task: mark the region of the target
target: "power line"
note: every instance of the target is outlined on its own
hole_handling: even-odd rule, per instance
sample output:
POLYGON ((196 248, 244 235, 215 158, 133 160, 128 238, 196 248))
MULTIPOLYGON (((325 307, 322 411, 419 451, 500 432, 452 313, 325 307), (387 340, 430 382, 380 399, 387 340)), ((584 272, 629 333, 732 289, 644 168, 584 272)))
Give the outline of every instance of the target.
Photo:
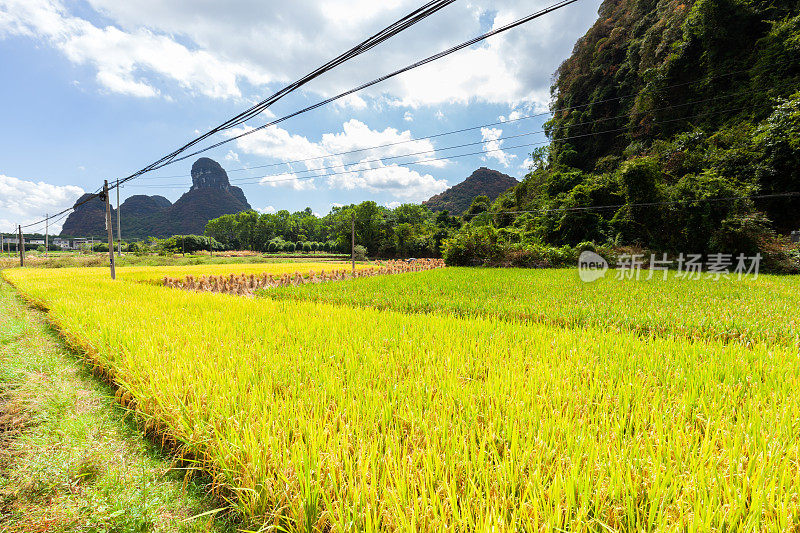
MULTIPOLYGON (((489 153, 511 151, 517 149, 549 144, 554 141, 565 141, 612 133, 628 132, 629 126, 601 131, 575 135, 534 143, 528 143, 489 150, 485 150, 434 158, 423 159, 411 162, 394 164, 397 166, 408 166, 452 159, 489 153)), ((267 184, 306 180, 312 180, 340 175, 344 175, 381 170, 392 167, 379 167, 373 168, 360 169, 314 175, 262 181, 262 177, 253 177, 249 183, 267 184)), ((739 111, 745 108, 733 108, 723 110, 693 115, 689 117, 672 119, 652 122, 651 124, 662 124, 688 120, 694 118, 733 111, 739 111)), ((151 188, 173 188, 168 186, 147 186, 151 188)), ((240 179, 238 183, 243 184, 240 179)), ((353 163, 357 165, 361 163, 353 163)))
MULTIPOLYGON (((150 171, 183 160, 190 158, 233 141, 317 108, 406 72, 427 64, 480 42, 490 37, 509 30, 574 3, 579 0, 561 0, 561 1, 537 12, 474 38, 376 79, 317 103, 253 129, 247 131, 181 157, 172 159, 168 162, 148 169, 150 171)), ((120 181, 125 182, 135 178, 139 174, 134 174, 120 181)))
MULTIPOLYGON (((429 158, 406 163, 399 163, 395 166, 407 166, 431 162, 496 152, 511 151, 517 149, 543 145, 558 141, 564 141, 592 136, 629 131, 629 126, 602 131, 557 138, 542 142, 521 144, 520 145, 503 147, 495 150, 485 150, 436 158, 429 158)), ((259 183, 269 184, 289 181, 324 178, 337 175, 345 175, 380 170, 387 167, 352 170, 312 176, 305 176, 274 180, 262 181, 263 177, 243 178, 240 182, 246 179, 259 180, 259 183)), ((692 116, 653 122, 650 124, 660 124, 690 120, 698 117, 734 111, 739 111, 745 108, 730 108, 723 110, 697 114, 692 116)), ((58 213, 51 218, 67 213, 93 199, 94 195, 58 213)), ((25 228, 46 222, 43 220, 23 226, 25 228)), ((607 119, 599 119, 594 121, 587 121, 584 125, 600 122, 607 119)), ((151 185, 150 188, 172 188, 165 186, 151 185)), ((664 108, 679 107, 683 104, 668 106, 664 108)), ((709 100, 720 99, 724 97, 717 97, 709 100)))
MULTIPOLYGON (((143 174, 170 164, 183 160, 264 128, 317 108, 413 69, 441 58, 493 36, 521 25, 578 1, 579 0, 561 0, 561 1, 537 12, 460 44, 355 88, 254 129, 188 155, 178 158, 177 155, 214 133, 237 125, 250 117, 242 118, 249 114, 255 107, 261 106, 270 101, 268 105, 273 103, 270 99, 280 94, 279 98, 287 94, 281 91, 256 106, 208 132, 154 163, 118 181, 112 188, 119 186, 143 174)), ((410 15, 406 17, 407 21, 400 25, 404 29, 410 26, 409 22, 416 17, 424 18, 455 0, 444 0, 440 2, 430 2, 410 15)), ((350 59, 376 45, 372 45, 347 58, 350 59)), ((77 204, 73 208, 84 204, 92 199, 92 196, 77 204)), ((318 77, 322 72, 315 71, 307 76, 318 77)), ((403 29, 382 38, 379 42, 386 39, 403 29)), ((57 215, 72 209, 68 208, 57 215)), ((97 197, 97 193, 93 193, 93 197, 97 197)), ((304 83, 314 78, 308 78, 304 83)), ((355 47, 351 52, 360 47, 355 47)), ((347 53, 339 57, 344 57, 347 53)))
MULTIPOLYGON (((349 165, 361 165, 366 163, 383 162, 402 158, 434 153, 443 151, 524 137, 542 133, 546 130, 536 130, 536 131, 505 136, 457 145, 398 155, 381 157, 369 160, 363 160, 317 168, 310 168, 294 171, 231 179, 230 183, 251 183, 255 180, 260 180, 267 177, 295 175, 299 173, 315 173, 338 168, 345 168, 349 165)), ((660 111, 679 108, 733 97, 736 93, 672 105, 636 113, 626 113, 579 123, 572 124, 571 127, 590 125, 613 120, 660 111)), ((451 157, 455 158, 460 156, 447 156, 439 158, 394 164, 398 166, 408 166, 431 161, 446 160, 451 157)), ((173 186, 185 186, 185 183, 172 183, 174 184, 146 185, 141 187, 156 188, 173 188, 173 186)), ((489 152, 504 150, 490 150, 489 152)), ((331 158, 335 156, 321 156, 331 158)), ((475 155, 474 152, 466 155, 475 155)), ((309 176, 301 176, 305 179, 309 176)), ((295 180, 291 178, 287 181, 295 180)))
MULTIPOLYGON (((218 132, 236 126, 261 113, 278 100, 328 71, 369 50, 449 5, 456 0, 432 0, 335 58, 272 95, 232 118, 185 144, 176 150, 122 180, 117 183, 123 182, 175 161, 176 156, 205 139, 218 132)), ((56 214, 56 216, 81 205, 100 195, 96 190, 90 197, 68 209, 56 214)), ((29 227, 41 223, 41 220, 25 226, 29 227)))
MULTIPOLYGON (((553 114, 553 111, 547 111, 538 113, 452 130, 406 140, 360 148, 326 155, 259 165, 230 169, 225 169, 228 173, 252 170, 299 163, 361 152, 417 142, 475 130, 487 127, 505 125, 553 114)), ((647 93, 648 88, 646 87, 638 92, 619 96, 596 100, 582 104, 560 108, 556 111, 561 113, 610 102, 631 98, 635 98, 647 93)), ((744 73, 750 73, 755 69, 751 68, 741 69, 707 77, 713 79, 725 78, 744 73)), ((167 176, 141 176, 136 179, 169 179, 187 177, 191 177, 191 173, 167 176)), ((696 83, 695 80, 658 87, 659 91, 676 88, 696 83)), ((641 114, 654 111, 649 110, 641 114)), ((734 92, 731 96, 739 94, 734 92)))
POLYGON ((407 15, 340 55, 309 73, 241 113, 185 144, 176 150, 128 177, 129 179, 174 161, 177 156, 198 143, 220 131, 234 127, 261 113, 280 99, 318 77, 357 56, 371 49, 447 6, 456 0, 433 0, 407 15))
POLYGON ((800 191, 791 191, 789 192, 753 195, 722 197, 704 198, 651 202, 635 203, 615 204, 596 206, 570 207, 532 210, 496 211, 485 211, 480 213, 468 214, 461 214, 462 217, 486 215, 521 214, 545 214, 557 212, 587 211, 613 209, 618 209, 624 207, 648 207, 664 205, 674 205, 724 201, 789 197, 800 197, 800 191))
MULTIPOLYGON (((292 114, 244 133, 207 148, 201 151, 206 151, 241 137, 270 126, 304 112, 315 108, 374 84, 389 78, 400 73, 411 69, 453 52, 463 47, 464 43, 460 45, 410 66, 395 72, 352 90, 292 114)), ((480 126, 476 126, 433 135, 426 137, 382 145, 376 147, 364 148, 338 154, 341 155, 383 147, 385 147, 431 138, 472 130, 493 125, 498 125, 520 120, 551 114, 553 112, 544 112, 546 113, 535 114, 499 122, 492 123, 480 126)), ((468 43, 472 44, 489 36, 506 30, 533 19, 541 15, 572 3, 578 0, 572 0, 559 3, 549 7, 542 11, 503 27, 476 38, 468 43)), ((643 92, 647 91, 647 87, 638 93, 589 102, 579 105, 562 108, 556 111, 561 112, 568 111, 588 106, 600 104, 605 102, 617 100, 625 98, 635 97, 643 92)), ((746 69, 742 69, 738 71, 731 71, 720 75, 712 76, 712 78, 720 78, 753 71, 753 67, 746 69)), ((693 81, 659 87, 657 89, 661 91, 667 89, 696 83, 693 81)), ((284 162, 234 170, 251 170, 255 168, 265 168, 271 166, 275 166, 292 163, 292 162, 284 162)), ((503 150, 509 150, 515 148, 530 146, 534 146, 538 144, 548 144, 546 143, 534 143, 527 145, 521 145, 518 147, 507 147, 503 150)), ((170 162, 176 162, 187 158, 202 152, 195 152, 195 153, 170 162)), ((84 201, 72 207, 80 206, 93 198, 89 198, 84 201)), ((293 162, 302 162, 319 158, 309 158, 304 160, 299 160, 293 162)), ((126 181, 138 176, 133 175, 121 181, 126 181)), ((567 137, 572 138, 582 137, 585 135, 567 137)), ((254 178, 244 178, 241 180, 256 179, 254 178)), ((478 153, 464 154, 462 155, 474 155, 478 153)), ((69 208, 63 212, 69 211, 74 208, 69 208)), ((553 141, 563 140, 565 139, 553 139, 553 141)), ((296 178, 292 178, 285 181, 291 181, 296 178)), ((571 127, 580 124, 572 124, 571 127)), ((324 157, 331 157, 329 156, 321 156, 320 158, 324 157)), ((678 120, 688 120, 684 118, 678 120)), ((607 131, 602 133, 608 133, 611 131, 607 131)), ((487 152, 477 152, 481 154, 487 152)), ((277 182, 283 180, 273 180, 277 182)), ((462 157, 460 156, 450 156, 453 157, 462 157)), ((326 177, 324 176, 315 176, 318 177, 326 177)), ((32 225, 30 224, 24 227, 32 225)))
MULTIPOLYGON (((452 155, 445 157, 424 159, 408 163, 400 163, 395 166, 406 166, 430 162, 496 152, 511 151, 516 149, 527 148, 548 144, 555 141, 564 141, 593 136, 628 131, 629 127, 612 129, 552 139, 547 141, 503 147, 495 150, 488 150, 452 155)), ((345 175, 380 170, 385 167, 355 170, 312 176, 307 176, 265 181, 259 183, 269 184, 289 181, 324 178, 336 175, 345 175)), ((662 121, 655 121, 651 124, 662 124, 690 120, 698 117, 740 110, 744 108, 730 108, 722 110, 662 121)), ((52 218, 69 212, 95 198, 94 195, 56 214, 52 218)), ((43 220, 23 226, 25 228, 46 222, 43 220)), ((150 186, 150 188, 169 188, 165 186, 150 186)), ((262 177, 252 177, 258 180, 262 177)), ((591 121, 586 124, 597 122, 591 121)))

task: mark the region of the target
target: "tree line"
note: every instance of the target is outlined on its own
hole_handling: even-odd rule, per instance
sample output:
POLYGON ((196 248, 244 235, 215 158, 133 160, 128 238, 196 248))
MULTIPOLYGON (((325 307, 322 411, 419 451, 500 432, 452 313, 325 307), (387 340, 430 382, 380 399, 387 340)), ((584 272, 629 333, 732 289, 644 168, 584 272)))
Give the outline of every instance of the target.
POLYGON ((445 211, 435 213, 423 205, 403 204, 393 209, 382 206, 373 201, 366 201, 361 203, 335 207, 325 216, 316 216, 310 208, 292 213, 287 210, 261 214, 254 210, 221 216, 208 222, 203 235, 214 239, 226 248, 267 252, 296 251, 319 251, 345 253, 350 253, 352 227, 355 223, 356 244, 363 246, 370 257, 441 257, 443 243, 457 232, 462 224, 461 219, 450 215, 445 211))

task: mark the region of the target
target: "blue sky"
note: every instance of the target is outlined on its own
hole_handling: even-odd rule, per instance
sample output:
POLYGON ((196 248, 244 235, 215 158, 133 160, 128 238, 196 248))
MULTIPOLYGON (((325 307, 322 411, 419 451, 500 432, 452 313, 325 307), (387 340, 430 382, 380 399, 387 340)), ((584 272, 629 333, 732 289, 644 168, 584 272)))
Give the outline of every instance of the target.
MULTIPOLYGON (((0 0, 0 97, 5 104, 0 132, 0 232, 70 206, 81 193, 93 191, 106 179, 124 177, 301 76, 421 4, 419 0, 297 2, 180 0, 84 0, 0 0)), ((388 206, 424 200, 463 179, 482 165, 522 178, 531 147, 511 147, 546 141, 540 130, 546 116, 508 121, 546 111, 553 73, 596 17, 599 0, 583 0, 472 48, 347 98, 207 152, 227 169, 232 183, 242 187, 253 208, 263 211, 310 208, 323 215, 334 205, 371 199, 388 206), (501 121, 498 125, 428 140, 429 135, 501 121), (337 153, 389 143, 403 143, 342 156, 337 153), (446 148, 467 143, 481 143, 457 149, 446 148)), ((280 101, 265 115, 248 122, 250 128, 318 101, 547 6, 551 2, 459 1, 405 32, 280 101)), ((133 181, 122 190, 122 199, 135 194, 161 194, 174 202, 190 185, 191 160, 180 162, 133 181)))

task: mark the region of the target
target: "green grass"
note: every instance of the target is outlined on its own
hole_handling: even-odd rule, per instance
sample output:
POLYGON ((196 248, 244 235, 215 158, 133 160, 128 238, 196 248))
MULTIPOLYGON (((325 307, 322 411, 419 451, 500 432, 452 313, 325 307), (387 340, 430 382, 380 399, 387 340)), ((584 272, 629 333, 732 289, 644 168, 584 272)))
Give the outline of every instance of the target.
MULTIPOLYGON (((462 318, 444 314, 423 315, 296 301, 278 301, 183 291, 121 280, 114 283, 96 274, 29 269, 2 272, 28 297, 45 305, 63 334, 117 380, 126 399, 132 398, 141 415, 213 475, 216 486, 234 496, 235 506, 252 523, 295 531, 489 531, 756 531, 786 531, 800 527, 797 413, 800 409, 800 353, 793 347, 650 338, 589 327, 573 330, 484 316, 462 318)), ((506 274, 493 269, 498 285, 506 274)))
POLYGON ((225 531, 234 529, 210 515, 191 519, 195 516, 224 505, 206 496, 203 485, 184 477, 183 470, 172 468, 172 460, 143 438, 131 415, 115 402, 113 389, 90 374, 87 366, 63 345, 38 311, 27 309, 8 284, 0 281, 0 529, 5 533, 36 531, 63 532, 225 531))
POLYGON ((387 277, 362 278, 335 283, 306 285, 263 290, 259 294, 275 299, 303 300, 414 313, 449 314, 466 317, 494 317, 516 321, 542 323, 570 328, 597 327, 613 331, 632 331, 640 334, 738 342, 746 344, 763 342, 800 347, 800 277, 761 275, 757 279, 683 280, 675 278, 673 274, 665 281, 660 278, 620 281, 613 279, 613 271, 604 279, 589 283, 581 282, 575 269, 490 269, 451 268, 387 277))

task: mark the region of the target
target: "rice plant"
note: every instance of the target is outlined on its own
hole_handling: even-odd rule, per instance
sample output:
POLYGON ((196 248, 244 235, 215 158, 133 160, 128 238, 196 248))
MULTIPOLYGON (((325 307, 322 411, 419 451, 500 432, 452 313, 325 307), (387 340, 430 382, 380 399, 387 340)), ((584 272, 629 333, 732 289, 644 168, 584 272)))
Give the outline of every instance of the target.
MULTIPOLYGON (((800 408, 799 354, 796 348, 642 337, 588 327, 575 330, 485 316, 422 315, 301 301, 241 298, 217 293, 179 291, 156 285, 107 280, 104 275, 84 270, 50 272, 14 269, 1 273, 29 299, 47 308, 51 322, 119 385, 119 398, 138 413, 149 430, 157 432, 214 477, 217 491, 227 497, 249 527, 291 531, 544 531, 784 531, 800 528, 797 413, 800 408)), ((396 281, 439 274, 448 270, 382 278, 396 281)))
POLYGON ((492 317, 523 322, 535 322, 569 328, 598 327, 614 331, 631 331, 644 335, 715 340, 745 344, 764 342, 800 348, 800 278, 793 276, 760 275, 757 279, 748 278, 684 280, 671 275, 666 279, 616 280, 612 275, 592 283, 581 282, 575 269, 486 269, 451 268, 393 278, 356 279, 337 284, 292 286, 270 289, 262 294, 274 299, 295 299, 406 312, 492 317))
POLYGON ((422 259, 410 262, 404 261, 384 261, 377 267, 361 265, 355 271, 343 269, 326 271, 307 270, 303 273, 297 271, 276 276, 270 273, 256 274, 247 274, 211 275, 196 277, 191 275, 181 278, 164 277, 163 286, 195 291, 203 291, 220 292, 244 296, 251 296, 258 290, 268 288, 289 286, 342 280, 422 271, 445 267, 441 259, 422 259))

